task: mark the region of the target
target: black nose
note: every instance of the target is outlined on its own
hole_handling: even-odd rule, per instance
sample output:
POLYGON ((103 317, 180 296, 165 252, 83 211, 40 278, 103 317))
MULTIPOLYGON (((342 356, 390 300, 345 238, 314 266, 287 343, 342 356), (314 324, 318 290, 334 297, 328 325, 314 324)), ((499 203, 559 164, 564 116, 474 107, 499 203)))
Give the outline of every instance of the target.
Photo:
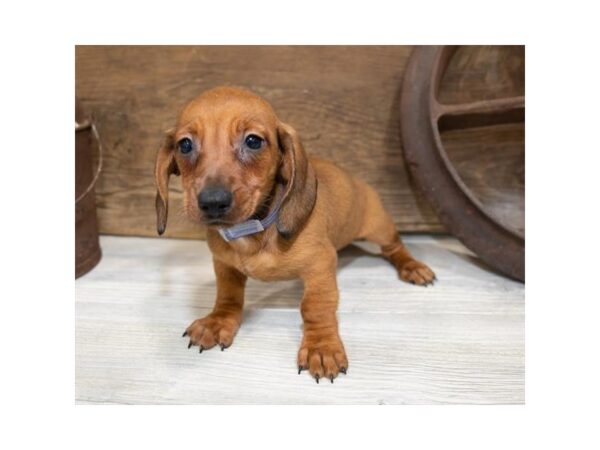
POLYGON ((208 218, 217 218, 223 216, 230 208, 232 201, 232 193, 227 189, 220 187, 208 187, 202 190, 198 196, 198 206, 208 218))

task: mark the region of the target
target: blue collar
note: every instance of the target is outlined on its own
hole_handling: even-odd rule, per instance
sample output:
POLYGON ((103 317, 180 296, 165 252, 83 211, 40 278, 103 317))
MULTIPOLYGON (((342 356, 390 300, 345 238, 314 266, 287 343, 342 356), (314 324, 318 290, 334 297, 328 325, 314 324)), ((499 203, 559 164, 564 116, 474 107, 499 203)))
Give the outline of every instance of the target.
POLYGON ((240 223, 228 228, 220 228, 218 231, 222 238, 227 242, 246 236, 258 233, 263 231, 271 225, 278 218, 278 214, 282 203, 282 198, 277 201, 275 208, 262 220, 253 219, 240 223))

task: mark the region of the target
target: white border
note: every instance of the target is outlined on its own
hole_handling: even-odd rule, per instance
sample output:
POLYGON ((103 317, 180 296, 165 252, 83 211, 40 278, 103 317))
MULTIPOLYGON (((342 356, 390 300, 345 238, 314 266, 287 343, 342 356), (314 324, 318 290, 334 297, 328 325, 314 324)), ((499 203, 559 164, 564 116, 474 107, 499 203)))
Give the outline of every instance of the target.
POLYGON ((598 295, 595 287, 598 219, 597 111, 598 99, 598 51, 589 43, 598 42, 597 15, 582 2, 573 1, 565 4, 516 1, 491 2, 395 3, 388 1, 348 2, 302 1, 284 6, 283 2, 146 2, 103 1, 91 4, 42 2, 5 6, 2 15, 2 97, 3 149, 2 208, 3 298, 1 311, 3 347, 2 407, 6 414, 2 439, 3 448, 43 446, 102 448, 242 447, 247 448, 353 447, 374 448, 526 448, 555 445, 565 448, 597 448, 598 361, 598 295), (527 406, 516 407, 73 407, 73 135, 72 130, 75 43, 250 44, 414 44, 464 43, 527 44, 527 406))

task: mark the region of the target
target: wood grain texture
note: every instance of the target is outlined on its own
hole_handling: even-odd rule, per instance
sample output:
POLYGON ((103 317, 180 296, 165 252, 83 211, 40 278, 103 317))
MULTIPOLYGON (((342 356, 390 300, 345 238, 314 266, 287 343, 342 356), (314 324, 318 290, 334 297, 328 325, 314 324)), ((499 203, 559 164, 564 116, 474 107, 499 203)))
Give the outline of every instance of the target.
POLYGON ((525 234, 525 125, 521 123, 480 127, 464 130, 453 130, 442 133, 442 141, 450 160, 460 177, 490 215, 508 228, 525 234))
POLYGON ((467 103, 482 100, 488 100, 525 95, 525 46, 462 46, 457 49, 445 73, 441 83, 438 99, 441 103, 450 104, 467 103))
POLYGON ((340 253, 338 279, 341 295, 339 311, 340 330, 350 361, 349 375, 338 378, 335 383, 316 383, 305 373, 299 376, 294 362, 301 337, 300 282, 263 283, 250 280, 247 290, 244 320, 233 346, 223 352, 188 350, 181 333, 192 320, 209 312, 213 305, 215 283, 210 254, 204 242, 103 236, 101 242, 104 257, 97 268, 76 282, 76 403, 85 404, 510 404, 524 403, 524 285, 489 272, 455 239, 443 237, 411 236, 406 239, 408 247, 435 270, 440 281, 433 287, 422 288, 399 281, 393 267, 376 255, 369 244, 348 247, 340 253))
MULTIPOLYGON (((96 187, 100 233, 155 236, 154 187, 152 176, 155 155, 165 130, 173 125, 176 115, 186 102, 206 89, 223 84, 239 85, 255 91, 272 103, 280 117, 298 130, 308 151, 332 160, 375 186, 400 230, 439 232, 444 228, 411 181, 405 167, 400 146, 399 113, 399 98, 402 75, 412 48, 408 46, 76 46, 76 94, 95 117, 105 149, 104 172, 96 187)), ((483 83, 488 90, 507 90, 505 77, 514 75, 492 66, 500 75, 477 78, 485 64, 486 52, 478 51, 474 77, 451 76, 444 84, 445 91, 465 90, 465 84, 473 83, 478 93, 483 83)), ((167 236, 186 237, 202 236, 204 231, 192 225, 182 216, 180 182, 175 177, 171 184, 171 206, 167 236)), ((492 63, 498 59, 496 53, 491 52, 492 63)))

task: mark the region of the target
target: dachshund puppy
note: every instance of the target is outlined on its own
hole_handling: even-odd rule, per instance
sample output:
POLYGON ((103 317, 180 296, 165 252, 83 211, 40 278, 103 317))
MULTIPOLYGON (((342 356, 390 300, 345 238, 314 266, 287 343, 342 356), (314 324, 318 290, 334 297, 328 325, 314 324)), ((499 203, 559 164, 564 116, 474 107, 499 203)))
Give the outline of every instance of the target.
POLYGON ((217 290, 214 308, 210 314, 191 323, 183 334, 202 351, 219 345, 222 350, 230 346, 241 323, 245 284, 248 276, 265 281, 301 278, 304 284, 301 312, 303 320, 303 337, 297 357, 298 371, 307 369, 317 381, 324 376, 332 381, 341 372, 345 374, 348 368, 348 360, 338 329, 336 314, 339 295, 336 279, 337 251, 357 239, 366 239, 381 246, 382 253, 396 268, 401 279, 419 285, 433 283, 435 275, 426 265, 414 259, 400 239, 393 221, 384 209, 377 193, 373 188, 329 162, 306 154, 298 135, 292 127, 280 121, 269 104, 253 93, 235 87, 218 87, 204 93, 189 103, 181 113, 175 128, 168 132, 156 158, 155 173, 157 189, 156 204, 158 233, 162 234, 166 227, 168 204, 168 182, 171 174, 181 175, 185 213, 193 221, 207 226, 207 241, 212 252, 217 290))

